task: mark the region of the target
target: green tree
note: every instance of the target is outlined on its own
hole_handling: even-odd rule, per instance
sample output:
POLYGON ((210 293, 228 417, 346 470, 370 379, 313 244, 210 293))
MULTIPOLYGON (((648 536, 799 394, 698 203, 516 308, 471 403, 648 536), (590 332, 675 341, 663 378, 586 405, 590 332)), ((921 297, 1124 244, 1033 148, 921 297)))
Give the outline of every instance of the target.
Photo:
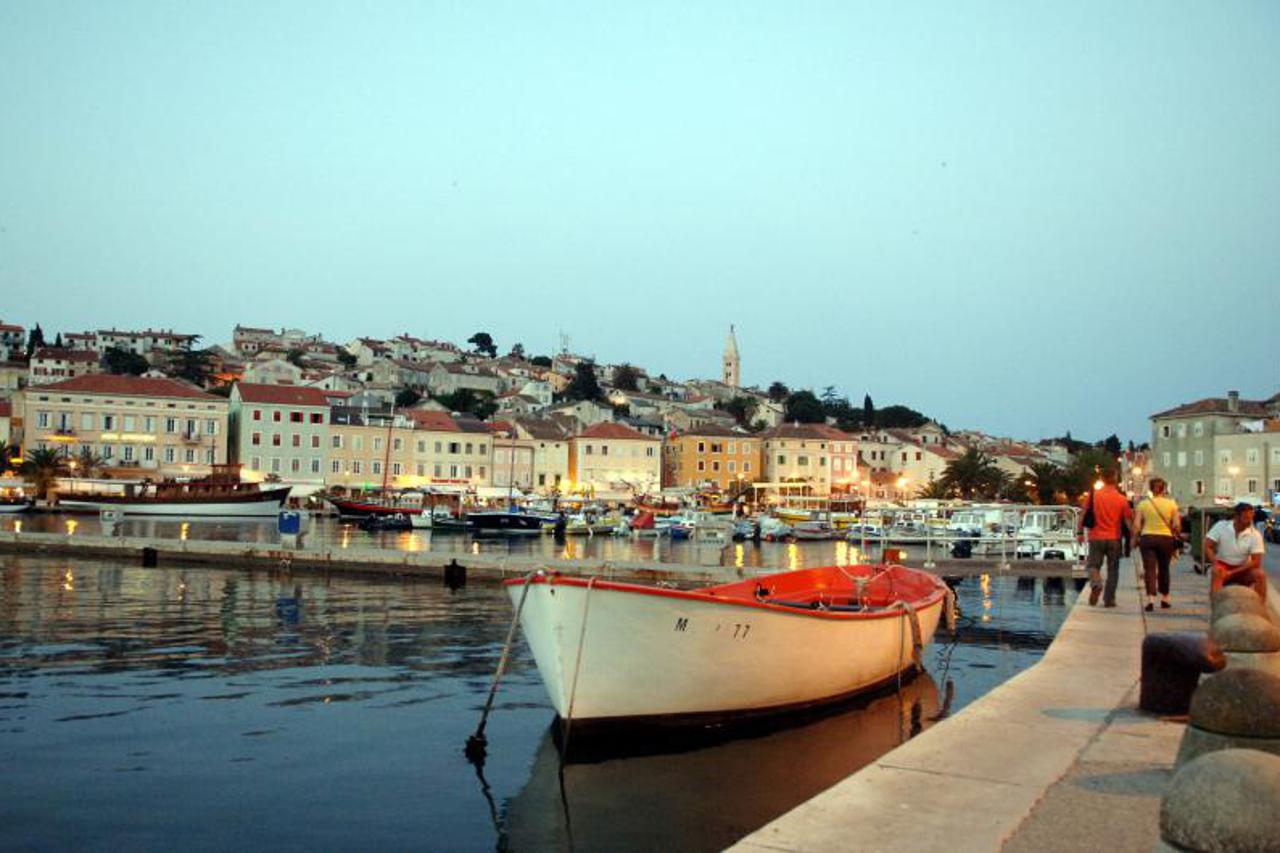
POLYGON ((746 427, 752 423, 759 406, 759 401, 753 397, 741 395, 733 398, 724 405, 724 411, 732 414, 739 425, 746 427))
POLYGON ((475 352, 487 355, 492 358, 497 357, 497 348, 492 338, 489 333, 481 331, 476 333, 467 340, 467 343, 472 344, 475 352))
POLYGON ((954 493, 950 491, 941 479, 935 479, 930 481, 921 488, 918 494, 919 498, 945 500, 954 497, 954 493))
POLYGON ((399 390, 395 397, 395 406, 402 408, 409 408, 417 404, 422 399, 422 395, 414 389, 409 387, 404 387, 399 390))
POLYGON ((864 395, 863 410, 863 424, 869 427, 874 426, 876 422, 875 417, 875 408, 872 399, 868 393, 864 395))
POLYGON ((207 349, 202 350, 191 350, 185 351, 178 355, 172 369, 174 376, 185 380, 202 387, 209 383, 213 372, 213 353, 207 349))
POLYGON ((1118 457, 1121 453, 1123 448, 1120 439, 1113 433, 1101 442, 1101 447, 1113 457, 1118 457))
POLYGON ((593 363, 586 361, 581 361, 575 365, 575 376, 564 392, 565 399, 573 401, 584 400, 597 400, 601 398, 602 392, 597 380, 593 363))
POLYGON ((298 348, 294 348, 289 351, 286 356, 286 360, 290 363, 300 368, 304 366, 303 363, 306 354, 305 350, 298 348))
POLYGON ((875 411, 875 425, 882 428, 913 428, 921 426, 928 422, 928 418, 919 412, 902 405, 891 405, 875 411))
POLYGON ((1002 473, 990 456, 979 450, 970 448, 959 457, 948 463, 940 479, 946 490, 967 500, 977 497, 994 497, 1003 483, 1002 473))
POLYGON ((770 400, 774 402, 784 402, 790 394, 790 388, 780 381, 774 381, 769 387, 766 393, 770 400))
POLYGON ((462 388, 450 394, 438 395, 432 397, 452 412, 469 413, 482 420, 488 419, 496 412, 497 406, 492 394, 485 392, 478 392, 471 389, 462 388))
POLYGON ((120 375, 140 375, 150 369, 150 365, 144 357, 133 352, 116 347, 110 347, 105 351, 102 361, 104 367, 108 373, 120 375))
POLYGON ((59 348, 63 348, 64 346, 63 340, 60 332, 58 332, 55 338, 54 347, 59 348))
POLYGON ((553 361, 550 356, 543 355, 532 357, 530 363, 533 365, 545 368, 551 368, 553 365, 553 361))
POLYGON ((612 383, 614 388, 624 391, 639 391, 638 386, 639 372, 636 368, 629 364, 622 364, 613 371, 612 383))
POLYGON ((29 360, 36 349, 45 345, 45 341, 43 332, 38 322, 35 327, 29 332, 26 350, 26 354, 29 360))
POLYGON ((57 478, 67 473, 66 458, 56 450, 38 448, 24 452, 24 460, 19 470, 23 477, 34 486, 37 498, 46 498, 50 489, 56 486, 57 478))
POLYGON ((96 476, 105 467, 106 459, 93 451, 92 446, 84 446, 74 458, 76 473, 81 476, 90 477, 96 476))
POLYGON ((1043 505, 1056 503, 1062 482, 1062 470, 1056 465, 1049 462, 1038 462, 1031 465, 1027 477, 1032 483, 1031 490, 1034 495, 1035 502, 1043 505))
POLYGON ((1116 457, 1101 448, 1087 448, 1076 454, 1071 462, 1061 474, 1061 486, 1068 499, 1073 502, 1079 502, 1105 470, 1116 470, 1117 466, 1116 457))
POLYGON ((509 357, 521 360, 526 360, 525 349, 522 343, 518 342, 512 345, 512 347, 509 353, 509 357))
POLYGON ((803 390, 790 394, 786 399, 784 413, 785 420, 803 423, 825 423, 825 412, 821 402, 811 391, 803 390))
POLYGON ((338 348, 336 357, 338 361, 344 368, 349 369, 355 366, 358 360, 356 356, 348 351, 344 348, 338 348))

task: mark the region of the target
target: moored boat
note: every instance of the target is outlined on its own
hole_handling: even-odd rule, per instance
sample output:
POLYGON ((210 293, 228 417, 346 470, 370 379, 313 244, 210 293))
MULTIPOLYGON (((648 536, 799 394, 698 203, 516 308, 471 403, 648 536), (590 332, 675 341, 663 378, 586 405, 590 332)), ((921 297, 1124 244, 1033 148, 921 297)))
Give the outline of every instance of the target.
POLYGON ((468 513, 466 517, 471 531, 477 535, 510 535, 541 534, 545 516, 525 512, 513 508, 505 510, 482 511, 468 513))
POLYGON ((147 515, 185 517, 206 516, 229 517, 274 517, 280 512, 292 489, 288 486, 264 489, 256 482, 242 482, 239 478, 239 464, 213 465, 210 475, 185 481, 169 480, 152 483, 127 484, 123 494, 90 495, 86 494, 59 495, 57 502, 59 509, 75 512, 95 512, 107 509, 118 509, 126 515, 147 515))
POLYGON ((31 509, 34 505, 34 499, 23 497, 0 497, 0 514, 15 514, 25 512, 31 509))
POLYGON ((800 570, 688 591, 542 574, 508 582, 508 591, 517 608, 528 590, 519 618, 554 708, 561 717, 580 723, 703 723, 736 716, 774 713, 838 700, 889 681, 911 666, 917 648, 930 640, 943 613, 947 592, 944 582, 928 573, 896 566, 839 566, 800 570))

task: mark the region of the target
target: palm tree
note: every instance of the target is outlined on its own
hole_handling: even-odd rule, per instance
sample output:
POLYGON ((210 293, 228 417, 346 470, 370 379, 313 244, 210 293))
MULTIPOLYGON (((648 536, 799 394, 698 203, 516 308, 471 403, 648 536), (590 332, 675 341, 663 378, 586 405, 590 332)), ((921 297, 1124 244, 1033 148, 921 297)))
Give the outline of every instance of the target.
POLYGON ((74 460, 77 472, 86 477, 91 477, 105 466, 105 458, 94 452, 90 446, 83 446, 74 460))
POLYGON ((1051 504, 1056 502, 1056 497, 1062 482, 1061 472, 1058 466, 1049 462, 1038 462, 1031 465, 1028 474, 1028 478, 1032 483, 1031 489, 1034 493, 1037 504, 1051 504))
POLYGON ((33 484, 38 498, 46 498, 50 488, 56 484, 58 476, 66 472, 66 458, 54 449, 34 449, 26 452, 20 470, 25 479, 33 484))
POLYGON ((920 498, 945 500, 955 496, 954 491, 948 488, 941 479, 935 479, 929 481, 925 486, 921 488, 918 495, 920 498))
POLYGON ((947 491, 957 493, 964 499, 971 499, 976 496, 990 497, 996 495, 1003 484, 1004 476, 991 457, 980 450, 971 448, 957 458, 948 463, 941 477, 940 481, 947 491))

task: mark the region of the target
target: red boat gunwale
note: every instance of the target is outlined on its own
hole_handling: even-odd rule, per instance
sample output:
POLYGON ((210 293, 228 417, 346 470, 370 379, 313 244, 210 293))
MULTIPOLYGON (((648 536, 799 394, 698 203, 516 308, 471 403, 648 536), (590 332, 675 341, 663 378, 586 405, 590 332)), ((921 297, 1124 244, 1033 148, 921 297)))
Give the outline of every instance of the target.
MULTIPOLYGON (((856 611, 810 609, 756 599, 753 594, 758 585, 769 586, 769 582, 805 580, 831 574, 833 570, 839 570, 841 579, 854 580, 865 570, 868 582, 873 583, 880 579, 901 584, 907 594, 897 596, 897 600, 909 603, 917 610, 926 609, 945 598, 948 589, 941 579, 918 570, 898 565, 879 567, 862 565, 845 567, 833 566, 785 572, 693 590, 680 590, 550 573, 534 575, 531 583, 583 587, 590 585, 596 590, 605 590, 762 610, 805 617, 840 621, 893 618, 902 612, 886 604, 883 609, 856 611), (910 586, 924 587, 926 582, 933 589, 921 588, 915 596, 910 586)), ((790 582, 791 590, 773 588, 770 593, 775 597, 796 593, 797 589, 812 591, 816 584, 799 587, 790 582)), ((504 581, 505 586, 518 586, 525 583, 525 578, 515 578, 504 581)), ((850 594, 853 585, 850 581, 850 589, 830 588, 831 593, 850 594)))

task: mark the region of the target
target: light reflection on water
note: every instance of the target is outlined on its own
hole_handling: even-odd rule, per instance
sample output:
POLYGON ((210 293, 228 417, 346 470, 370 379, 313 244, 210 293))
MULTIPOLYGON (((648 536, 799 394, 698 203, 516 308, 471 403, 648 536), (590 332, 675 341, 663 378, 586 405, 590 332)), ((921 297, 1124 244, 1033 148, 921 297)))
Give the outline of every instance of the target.
MULTIPOLYGON (((830 541, 712 543, 693 539, 674 541, 665 537, 636 538, 605 535, 567 537, 558 541, 551 535, 520 537, 472 537, 463 532, 403 531, 366 532, 353 524, 318 515, 308 522, 303 541, 304 549, 373 549, 442 553, 456 555, 530 556, 572 560, 598 560, 614 562, 646 562, 745 568, 799 568, 835 564, 846 565, 880 558, 879 547, 869 541, 865 555, 856 544, 842 539, 830 541)), ((134 517, 117 524, 118 535, 179 540, 238 541, 266 545, 279 543, 275 520, 204 519, 187 521, 134 517)), ((21 519, 0 517, 0 530, 55 532, 87 536, 101 535, 100 519, 92 515, 69 516, 36 512, 21 519)), ((904 550, 910 560, 945 558, 943 547, 893 546, 904 550)), ((992 565, 1000 558, 995 555, 972 561, 992 565)))
POLYGON ((607 756, 565 767, 566 804, 560 801, 557 754, 547 732, 553 715, 524 646, 518 647, 487 731, 491 745, 485 772, 493 808, 460 750, 476 721, 510 616, 510 605, 500 588, 474 585, 452 594, 434 582, 341 578, 196 568, 147 569, 101 561, 0 556, 0 767, 0 820, 8 846, 92 849, 259 846, 286 849, 384 846, 441 849, 565 849, 570 825, 577 848, 720 849, 873 759, 930 723, 945 705, 953 712, 1040 657, 1076 595, 1071 582, 991 577, 959 585, 960 608, 993 621, 965 620, 958 644, 935 643, 925 654, 931 677, 801 726, 674 754, 607 756), (706 791, 716 790, 716 808, 707 809, 706 791))

